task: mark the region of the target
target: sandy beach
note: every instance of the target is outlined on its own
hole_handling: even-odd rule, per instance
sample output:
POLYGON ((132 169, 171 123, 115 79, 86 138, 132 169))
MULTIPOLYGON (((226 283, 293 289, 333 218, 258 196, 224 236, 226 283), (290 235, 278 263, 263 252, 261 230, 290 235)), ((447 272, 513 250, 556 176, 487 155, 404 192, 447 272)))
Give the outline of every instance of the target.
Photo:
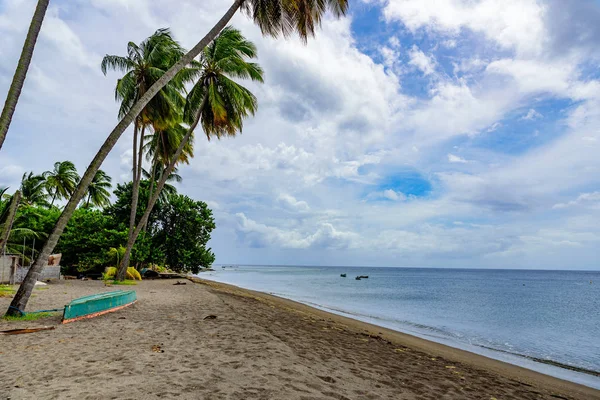
MULTIPOLYGON (((123 310, 93 319, 62 325, 58 316, 31 322, 0 322, 0 330, 41 326, 56 326, 55 330, 19 335, 0 335, 0 399, 142 399, 165 398, 194 399, 563 399, 600 399, 599 391, 477 355, 325 312, 291 301, 226 285, 203 281, 176 286, 174 281, 142 281, 136 286, 121 287, 137 290, 138 302, 123 310), (213 314, 216 319, 204 319, 213 314)), ((32 310, 60 307, 76 297, 120 288, 107 287, 100 281, 60 281, 36 290, 28 308, 32 310)), ((0 297, 0 308, 6 309, 11 299, 0 297)))

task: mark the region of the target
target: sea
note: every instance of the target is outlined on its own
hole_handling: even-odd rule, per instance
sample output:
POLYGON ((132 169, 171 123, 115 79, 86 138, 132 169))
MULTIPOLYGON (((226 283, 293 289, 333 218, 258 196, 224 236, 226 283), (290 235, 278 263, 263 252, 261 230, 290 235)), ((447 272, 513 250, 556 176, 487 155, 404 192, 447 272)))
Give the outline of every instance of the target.
POLYGON ((287 266, 226 265, 214 267, 214 272, 201 273, 199 277, 267 293, 297 301, 324 310, 399 331, 517 365, 560 378, 600 389, 600 271, 492 270, 373 267, 287 266), (369 276, 358 281, 354 278, 361 275, 369 276))

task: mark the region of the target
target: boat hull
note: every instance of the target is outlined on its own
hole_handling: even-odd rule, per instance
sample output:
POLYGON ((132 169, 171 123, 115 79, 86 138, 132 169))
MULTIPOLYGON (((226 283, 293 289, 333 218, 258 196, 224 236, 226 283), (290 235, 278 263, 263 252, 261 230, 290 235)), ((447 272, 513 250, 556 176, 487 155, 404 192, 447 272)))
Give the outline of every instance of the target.
POLYGON ((95 317, 122 309, 130 305, 135 303, 137 299, 135 291, 115 291, 111 292, 106 292, 83 297, 74 300, 65 307, 62 322, 64 324, 83 319, 95 317))

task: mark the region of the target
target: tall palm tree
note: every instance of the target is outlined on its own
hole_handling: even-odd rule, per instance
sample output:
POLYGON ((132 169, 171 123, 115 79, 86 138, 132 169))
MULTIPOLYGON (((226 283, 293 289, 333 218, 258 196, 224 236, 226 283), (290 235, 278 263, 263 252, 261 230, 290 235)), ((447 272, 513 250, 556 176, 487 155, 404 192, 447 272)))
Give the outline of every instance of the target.
POLYGON ((65 161, 61 162, 55 162, 53 171, 47 171, 42 174, 45 181, 46 190, 52 195, 50 206, 53 206, 56 199, 68 199, 73 193, 80 179, 75 166, 71 161, 65 161))
POLYGON ((46 181, 43 175, 36 175, 32 172, 23 174, 20 189, 22 196, 22 202, 24 205, 50 207, 50 203, 48 203, 48 195, 46 181))
POLYGON ((5 209, 5 216, 3 216, 3 225, 0 231, 0 254, 4 254, 5 249, 11 233, 18 206, 19 206, 21 198, 21 193, 17 190, 11 199, 11 202, 6 211, 5 209))
MULTIPOLYGON (((182 178, 177 172, 177 168, 174 168, 173 172, 166 178, 164 187, 159 196, 160 201, 166 202, 169 196, 177 193, 176 187, 168 183, 178 183, 182 182, 182 178)), ((164 171, 154 170, 154 179, 148 171, 144 170, 143 173, 144 178, 152 183, 152 182, 157 183, 162 179, 162 175, 164 171)))
POLYGON ((152 194, 148 206, 127 245, 127 249, 119 267, 116 279, 124 280, 133 246, 138 235, 145 225, 156 201, 167 179, 181 158, 184 149, 188 144, 194 130, 200 121, 208 140, 212 136, 219 138, 225 135, 233 136, 242 131, 244 118, 254 114, 257 108, 257 98, 247 89, 231 78, 247 79, 263 82, 263 72, 259 65, 248 60, 256 57, 256 46, 244 38, 240 31, 232 27, 226 27, 203 51, 198 62, 194 64, 199 71, 200 77, 187 96, 186 109, 186 116, 190 126, 170 160, 157 187, 156 192, 152 194))
MULTIPOLYGON (((184 50, 173 38, 168 29, 160 29, 139 45, 129 41, 127 48, 127 56, 107 55, 103 58, 101 65, 102 72, 106 74, 109 69, 124 72, 124 76, 116 82, 115 99, 121 103, 118 117, 123 118, 130 110, 132 105, 136 103, 155 82, 175 63, 184 55, 184 50)), ((159 128, 165 128, 177 121, 180 117, 185 100, 180 93, 184 86, 187 70, 182 70, 179 75, 160 90, 141 111, 134 120, 133 151, 132 163, 133 185, 131 211, 129 225, 129 236, 133 233, 137 212, 142 166, 142 158, 144 146, 145 130, 149 125, 159 128)))
POLYGON ((49 0, 39 0, 35 9, 16 69, 0 118, 0 149, 1 149, 5 139, 25 81, 27 73, 33 54, 34 50, 47 8, 49 4, 49 0))
POLYGON ((98 170, 94 178, 89 186, 85 206, 88 207, 91 205, 96 207, 103 208, 110 205, 110 193, 109 191, 112 187, 112 178, 106 174, 103 170, 98 170))
MULTIPOLYGON (((132 105, 128 112, 113 129, 89 165, 76 190, 62 212, 36 260, 15 295, 7 312, 8 315, 18 315, 17 309, 25 308, 36 281, 78 204, 84 196, 95 174, 122 134, 154 96, 183 69, 190 64, 221 31, 242 6, 249 17, 260 27, 263 34, 275 37, 281 35, 288 36, 295 31, 304 42, 309 36, 313 36, 315 27, 319 25, 325 12, 329 10, 337 17, 345 16, 348 6, 348 0, 320 0, 316 1, 298 0, 233 0, 232 4, 223 16, 209 32, 189 51, 152 85, 138 101, 132 105)), ((140 222, 140 227, 145 224, 140 222)))
MULTIPOLYGON (((169 163, 172 156, 176 151, 187 131, 186 127, 179 123, 177 123, 165 129, 161 129, 155 128, 153 134, 148 136, 148 141, 146 145, 146 151, 147 159, 152 161, 151 173, 143 171, 145 178, 154 177, 150 181, 150 185, 148 201, 150 201, 153 191, 155 182, 161 181, 162 173, 169 163)), ((191 158, 193 158, 193 134, 192 137, 184 147, 182 152, 177 163, 182 163, 189 164, 191 158)))

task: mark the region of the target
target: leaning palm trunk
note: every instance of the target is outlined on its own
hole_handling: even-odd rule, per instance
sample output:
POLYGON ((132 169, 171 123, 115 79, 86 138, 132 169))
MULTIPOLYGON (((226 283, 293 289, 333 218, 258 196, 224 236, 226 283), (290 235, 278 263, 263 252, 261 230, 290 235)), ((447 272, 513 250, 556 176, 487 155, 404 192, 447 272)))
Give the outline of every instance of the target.
POLYGON ((17 209, 21 199, 21 193, 18 189, 13 196, 11 203, 2 233, 0 239, 0 255, 3 254, 12 229, 12 227, 16 214, 17 209))
MULTIPOLYGON (((202 51, 219 33, 225 27, 242 4, 244 0, 235 0, 233 4, 206 36, 154 83, 130 110, 111 132, 88 167, 76 189, 69 200, 33 265, 32 265, 14 297, 6 315, 18 315, 17 309, 23 310, 26 306, 36 281, 58 241, 68 222, 80 201, 84 197, 93 178, 107 156, 123 133, 136 117, 156 94, 202 51)), ((137 231, 144 224, 140 221, 137 231)), ((182 147, 180 146, 177 157, 181 153, 182 147)))
POLYGON ((0 149, 1 149, 8 131, 22 89, 33 54, 35 46, 49 2, 49 0, 39 0, 34 13, 23 47, 11 85, 9 89, 2 113, 0 116, 0 149))
MULTIPOLYGON (((137 135, 135 132, 134 137, 133 146, 134 150, 133 155, 133 171, 132 194, 132 199, 130 215, 128 238, 127 246, 132 240, 133 233, 135 226, 135 221, 137 213, 137 209, 139 200, 139 196, 141 176, 143 148, 143 140, 145 127, 142 127, 140 138, 139 151, 137 147, 137 135), (136 154, 137 151, 140 154, 136 154)), ((125 276, 125 271, 122 276, 117 275, 117 280, 123 280, 125 276)))
POLYGON ((133 246, 142 229, 147 223, 151 212, 168 178, 173 171, 182 152, 186 145, 189 141, 194 130, 197 126, 200 120, 203 108, 204 108, 207 100, 207 95, 205 95, 192 123, 180 143, 176 151, 172 157, 169 164, 162 174, 155 191, 151 197, 147 207, 134 232, 133 233, 131 243, 128 242, 125 254, 119 267, 118 274, 122 274, 125 275, 133 246))

